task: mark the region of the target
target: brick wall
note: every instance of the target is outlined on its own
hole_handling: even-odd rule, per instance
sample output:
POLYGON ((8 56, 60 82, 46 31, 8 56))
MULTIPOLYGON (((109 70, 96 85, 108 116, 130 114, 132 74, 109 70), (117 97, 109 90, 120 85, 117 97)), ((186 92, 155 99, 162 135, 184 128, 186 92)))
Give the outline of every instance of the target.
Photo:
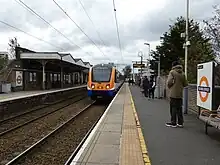
POLYGON ((188 87, 188 110, 196 112, 198 112, 197 101, 197 88, 196 84, 190 84, 188 87))

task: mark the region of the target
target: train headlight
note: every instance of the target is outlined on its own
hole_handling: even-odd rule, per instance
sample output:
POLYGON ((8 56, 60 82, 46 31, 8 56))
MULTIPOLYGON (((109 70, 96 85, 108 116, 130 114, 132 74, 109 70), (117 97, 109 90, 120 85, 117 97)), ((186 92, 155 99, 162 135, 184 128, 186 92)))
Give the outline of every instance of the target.
POLYGON ((109 83, 107 86, 106 84, 106 89, 109 89, 110 87, 109 83))
POLYGON ((91 88, 94 89, 95 87, 94 83, 93 85, 92 83, 91 88))

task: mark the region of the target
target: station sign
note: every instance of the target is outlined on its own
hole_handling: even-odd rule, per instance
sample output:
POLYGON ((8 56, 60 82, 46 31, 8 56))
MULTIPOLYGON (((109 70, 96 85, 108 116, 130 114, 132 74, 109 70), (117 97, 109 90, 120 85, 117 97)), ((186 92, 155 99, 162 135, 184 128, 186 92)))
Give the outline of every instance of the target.
POLYGON ((145 66, 145 64, 133 64, 133 68, 144 68, 145 66))
POLYGON ((16 86, 22 86, 23 84, 23 72, 21 71, 16 71, 16 86))
POLYGON ((213 101, 214 77, 214 68, 215 66, 213 61, 205 63, 199 64, 198 63, 197 70, 197 106, 204 108, 208 110, 213 110, 213 101))
MULTIPOLYGON (((141 63, 141 61, 132 61, 132 63, 137 63, 135 64, 140 63, 141 63)), ((149 61, 143 60, 142 59, 142 63, 145 63, 149 61)))

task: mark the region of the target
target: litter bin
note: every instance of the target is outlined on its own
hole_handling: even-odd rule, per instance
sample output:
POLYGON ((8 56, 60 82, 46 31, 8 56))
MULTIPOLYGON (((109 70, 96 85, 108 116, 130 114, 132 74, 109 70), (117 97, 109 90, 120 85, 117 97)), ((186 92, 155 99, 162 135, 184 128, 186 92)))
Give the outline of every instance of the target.
POLYGON ((7 93, 11 92, 11 84, 9 83, 4 83, 1 85, 1 89, 3 93, 7 93))

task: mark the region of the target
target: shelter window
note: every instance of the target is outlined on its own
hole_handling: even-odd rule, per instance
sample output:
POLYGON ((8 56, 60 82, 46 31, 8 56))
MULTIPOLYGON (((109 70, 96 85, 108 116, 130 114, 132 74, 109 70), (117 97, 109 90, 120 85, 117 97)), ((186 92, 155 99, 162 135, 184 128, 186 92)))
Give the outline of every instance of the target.
POLYGON ((33 80, 33 73, 31 71, 29 74, 29 81, 32 82, 33 80))
POLYGON ((65 75, 65 80, 67 84, 69 81, 69 75, 65 75))
POLYGON ((71 83, 71 75, 69 73, 68 77, 69 79, 69 83, 71 83))
POLYGON ((53 74, 51 72, 50 77, 50 81, 53 82, 53 74))
POLYGON ((34 73, 30 72, 29 75, 29 81, 32 82, 36 82, 36 79, 37 75, 34 71, 34 73))
POLYGON ((33 76, 33 81, 36 82, 36 79, 37 75, 34 71, 33 76))
POLYGON ((54 74, 54 81, 57 81, 57 74, 54 74))
POLYGON ((58 74, 58 81, 60 81, 60 74, 58 74))

